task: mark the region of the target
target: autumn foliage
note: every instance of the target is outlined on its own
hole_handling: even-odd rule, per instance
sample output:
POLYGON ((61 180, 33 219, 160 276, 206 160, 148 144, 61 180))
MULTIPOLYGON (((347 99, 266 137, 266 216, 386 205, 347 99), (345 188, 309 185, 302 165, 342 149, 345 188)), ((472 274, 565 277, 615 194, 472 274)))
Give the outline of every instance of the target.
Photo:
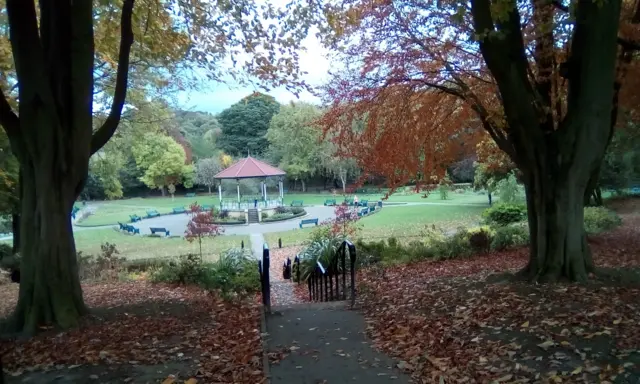
POLYGON ((202 256, 202 239, 206 237, 214 237, 223 234, 224 230, 222 227, 213 223, 214 219, 212 210, 202 210, 202 207, 195 202, 189 208, 190 219, 185 232, 185 239, 190 242, 196 241, 197 239, 199 246, 200 256, 202 256))

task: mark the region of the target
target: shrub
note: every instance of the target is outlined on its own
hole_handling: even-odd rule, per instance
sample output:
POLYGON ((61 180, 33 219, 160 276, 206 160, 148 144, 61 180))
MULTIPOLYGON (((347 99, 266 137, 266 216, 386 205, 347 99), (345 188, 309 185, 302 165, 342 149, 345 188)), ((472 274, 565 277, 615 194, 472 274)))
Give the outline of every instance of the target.
MULTIPOLYGON (((262 212, 262 219, 264 219, 269 218, 269 214, 266 212, 262 212)), ((275 216, 279 215, 277 214, 277 213, 273 215, 275 216)))
POLYGON ((252 257, 250 250, 235 248, 231 248, 221 255, 218 261, 206 265, 203 270, 200 284, 204 289, 220 291, 223 297, 230 298, 232 293, 242 297, 260 291, 260 278, 256 262, 252 257))
POLYGON ((496 228, 491 245, 491 249, 494 250, 499 251, 514 247, 524 246, 529 243, 529 233, 527 228, 522 226, 504 226, 496 228))
POLYGON ((508 177, 501 180, 496 184, 496 188, 497 194, 499 198, 502 203, 514 203, 517 201, 520 194, 521 187, 520 187, 516 178, 513 172, 511 172, 508 177))
POLYGON ((220 210, 218 214, 218 218, 222 219, 226 219, 229 218, 229 210, 225 209, 221 210, 220 210))
POLYGON ((120 275, 125 269, 126 258, 118 256, 119 252, 114 244, 108 242, 101 245, 101 252, 97 257, 90 255, 85 255, 81 252, 77 253, 79 275, 81 280, 106 280, 111 281, 118 280, 120 275))
POLYGON ((485 210, 482 215, 484 219, 488 224, 500 226, 504 226, 525 220, 527 217, 527 210, 526 206, 518 204, 513 204, 499 203, 485 210))
POLYGON ((469 237, 469 244, 471 248, 474 252, 485 252, 489 251, 493 236, 492 231, 488 228, 482 227, 476 230, 472 230, 468 231, 469 237))
POLYGON ((0 234, 3 233, 8 233, 12 232, 13 227, 12 226, 12 218, 9 214, 5 216, 0 216, 0 234))
POLYGON ((297 215, 302 213, 305 212, 304 208, 300 207, 292 207, 291 206, 290 211, 293 215, 297 215))
MULTIPOLYGON (((288 212, 288 209, 286 207, 282 206, 277 206, 274 210, 275 213, 278 214, 283 214, 288 212)), ((300 207, 295 207, 298 208, 300 207)))
POLYGON ((160 282, 184 284, 198 284, 200 281, 204 267, 200 256, 196 254, 188 254, 186 255, 181 255, 177 261, 172 261, 162 266, 151 275, 152 281, 156 282, 160 282))
POLYGON ((615 212, 603 207, 584 207, 584 224, 586 232, 593 234, 613 229, 621 224, 621 219, 615 212))
POLYGON ((0 260, 5 259, 3 258, 8 257, 12 256, 12 246, 8 244, 4 243, 0 243, 0 260))
POLYGON ((426 244, 429 248, 428 253, 429 257, 433 257, 440 260, 467 256, 471 254, 472 252, 469 241, 469 235, 465 228, 459 228, 456 233, 450 236, 446 236, 442 239, 438 240, 432 240, 430 244, 426 244))
MULTIPOLYGON (((294 216, 290 213, 288 213, 280 214, 276 213, 269 218, 269 221, 272 221, 284 219, 293 217, 294 216)), ((264 214, 263 213, 263 218, 265 218, 264 214)))
POLYGON ((442 200, 446 200, 448 197, 449 190, 450 188, 448 185, 444 184, 440 184, 438 188, 439 193, 442 200))

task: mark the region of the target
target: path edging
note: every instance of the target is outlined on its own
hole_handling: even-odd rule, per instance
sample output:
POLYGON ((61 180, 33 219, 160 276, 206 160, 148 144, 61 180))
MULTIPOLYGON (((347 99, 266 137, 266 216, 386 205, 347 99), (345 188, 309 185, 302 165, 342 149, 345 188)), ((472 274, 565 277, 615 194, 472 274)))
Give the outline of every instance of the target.
POLYGON ((268 334, 266 320, 265 309, 262 305, 260 309, 261 317, 261 337, 263 353, 262 360, 263 358, 263 372, 265 380, 263 383, 270 384, 270 370, 268 354, 268 346, 266 338, 268 334))

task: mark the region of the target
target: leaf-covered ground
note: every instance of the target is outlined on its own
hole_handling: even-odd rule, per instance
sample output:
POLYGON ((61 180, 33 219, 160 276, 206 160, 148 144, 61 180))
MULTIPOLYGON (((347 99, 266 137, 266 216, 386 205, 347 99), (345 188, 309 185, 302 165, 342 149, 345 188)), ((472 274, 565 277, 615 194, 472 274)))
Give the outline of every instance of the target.
MULTIPOLYGON (((196 379, 201 383, 259 383, 263 381, 259 308, 251 303, 228 303, 213 295, 196 288, 155 285, 144 282, 96 284, 83 285, 85 301, 94 311, 79 328, 66 332, 46 332, 30 340, 3 339, 0 348, 3 366, 8 373, 9 382, 22 382, 26 377, 31 382, 122 382, 135 383, 158 382, 175 375, 176 380, 196 379)), ((15 305, 17 284, 0 286, 0 317, 7 315, 15 305)))
POLYGON ((640 383, 640 286, 636 267, 640 266, 640 221, 637 215, 626 213, 623 217, 624 225, 612 232, 591 239, 595 262, 600 267, 624 267, 622 272, 604 275, 584 285, 572 284, 535 285, 488 277, 495 272, 515 271, 525 265, 528 251, 522 250, 479 256, 468 259, 407 265, 388 269, 364 271, 361 275, 360 300, 368 321, 368 333, 378 347, 401 360, 400 367, 411 372, 417 383, 487 383, 492 382, 519 383, 640 383))

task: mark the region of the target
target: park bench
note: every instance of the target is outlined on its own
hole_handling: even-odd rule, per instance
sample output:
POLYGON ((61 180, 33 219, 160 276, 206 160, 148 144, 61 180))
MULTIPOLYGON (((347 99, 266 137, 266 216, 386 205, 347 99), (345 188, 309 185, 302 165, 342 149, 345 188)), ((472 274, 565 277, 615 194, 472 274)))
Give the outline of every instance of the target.
POLYGON ((631 194, 636 195, 640 195, 640 187, 636 187, 638 186, 631 188, 631 194))
POLYGON ((298 206, 302 207, 303 205, 303 201, 301 200, 293 200, 291 204, 292 207, 297 206, 298 206))
POLYGON ((183 207, 177 207, 172 209, 174 214, 183 213, 187 212, 185 211, 187 210, 183 207))
POLYGON ((147 210, 146 213, 148 218, 152 218, 155 217, 160 216, 159 212, 156 210, 147 210))
POLYGON ((376 205, 372 205, 368 207, 370 212, 374 212, 376 209, 376 205))
POLYGON ((170 235, 170 231, 165 228, 159 227, 151 227, 150 230, 152 234, 155 234, 157 232, 161 232, 165 233, 166 237, 169 237, 170 235))
POLYGON ((203 205, 201 208, 201 210, 207 212, 205 211, 210 211, 212 210, 212 206, 210 205, 203 205))
POLYGON ((191 198, 191 197, 195 197, 196 195, 196 193, 189 193, 185 194, 185 196, 191 198))
POLYGON ((368 208, 364 208, 362 209, 358 212, 358 216, 361 217, 367 215, 369 213, 369 209, 368 208))
POLYGON ((351 198, 347 199, 345 199, 344 202, 349 206, 355 205, 354 204, 354 200, 351 198))
POLYGON ((139 228, 134 227, 130 225, 125 225, 125 228, 124 228, 127 232, 135 234, 140 234, 140 232, 139 228))
POLYGON ((132 223, 135 222, 140 221, 141 219, 138 215, 134 214, 135 215, 129 215, 132 223))
POLYGON ((304 224, 315 224, 317 227, 318 223, 318 219, 316 218, 312 218, 310 219, 304 219, 300 221, 299 228, 302 229, 304 224))
POLYGON ((361 200, 363 201, 359 202, 359 206, 366 207, 368 206, 368 200, 361 200))
POLYGON ((326 201, 325 199, 324 206, 335 206, 336 204, 336 200, 334 199, 327 199, 326 201))

